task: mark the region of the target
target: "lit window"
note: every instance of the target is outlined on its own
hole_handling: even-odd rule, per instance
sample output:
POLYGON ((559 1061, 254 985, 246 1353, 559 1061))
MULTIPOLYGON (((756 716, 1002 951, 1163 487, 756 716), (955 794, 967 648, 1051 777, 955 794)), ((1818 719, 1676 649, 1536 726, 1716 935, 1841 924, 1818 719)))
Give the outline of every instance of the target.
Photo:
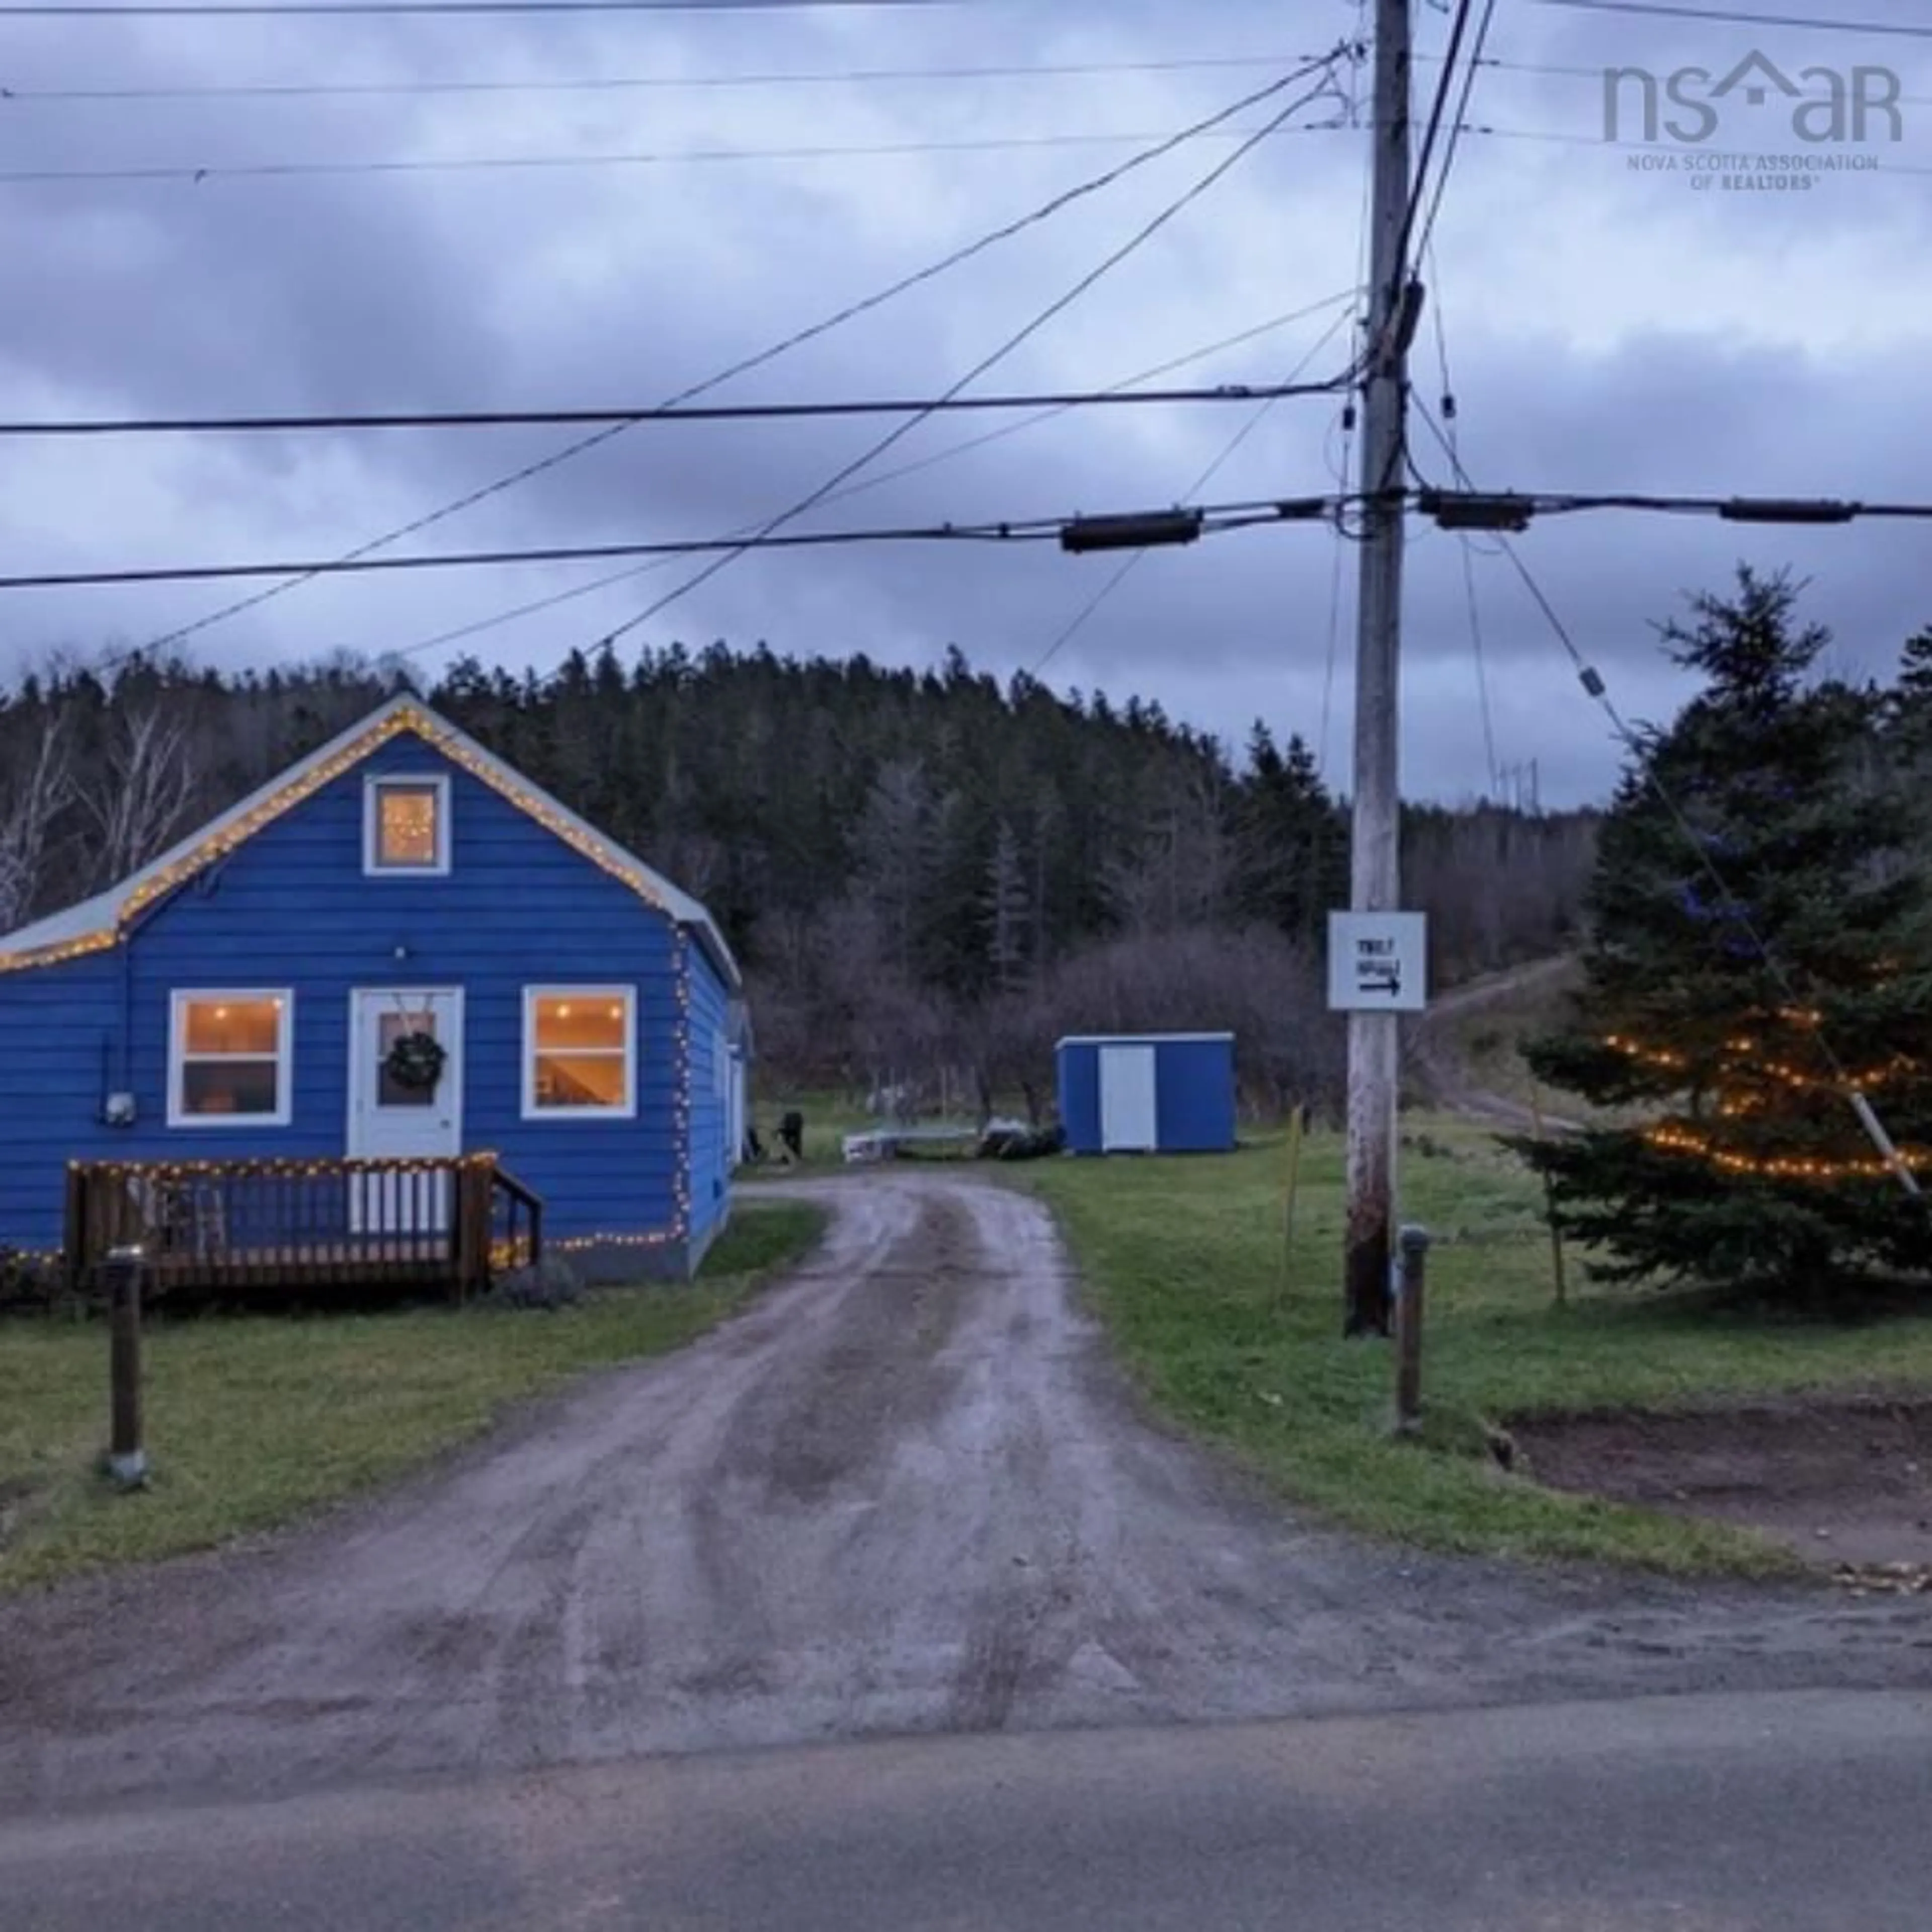
POLYGON ((531 1116, 632 1116, 634 1112, 634 988, 528 988, 525 998, 524 1114, 531 1116))
POLYGON ((170 1030, 169 1118, 170 1126, 284 1125, 289 1122, 292 996, 286 992, 177 992, 173 998, 170 1030))
POLYGON ((365 869, 371 872, 436 874, 448 871, 448 785, 444 776, 371 778, 366 793, 365 869))

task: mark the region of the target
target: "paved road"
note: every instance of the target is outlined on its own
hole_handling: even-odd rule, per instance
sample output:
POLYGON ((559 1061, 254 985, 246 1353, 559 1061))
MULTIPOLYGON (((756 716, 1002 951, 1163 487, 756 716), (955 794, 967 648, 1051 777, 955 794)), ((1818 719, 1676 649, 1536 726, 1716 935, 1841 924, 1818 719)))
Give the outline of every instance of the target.
POLYGON ((332 1794, 267 1805, 0 1826, 0 1921, 12 1932, 91 1932, 119 1924, 152 1932, 1923 1932, 1932 1892, 1932 1697, 1816 1694, 1196 1729, 920 1739, 555 1772, 470 1786, 332 1794))
POLYGON ((829 1244, 796 1280, 682 1355, 598 1380, 454 1466, 272 1545, 0 1604, 0 1816, 158 1796, 206 1798, 863 1736, 1132 1726, 1730 1688, 1932 1688, 1932 1603, 1845 1598, 1822 1588, 1708 1590, 1423 1558, 1308 1528, 1215 1460, 1156 1431, 1136 1412, 1070 1291, 1066 1260, 1045 1210, 1025 1196, 962 1178, 902 1172, 825 1190, 838 1210, 829 1244))

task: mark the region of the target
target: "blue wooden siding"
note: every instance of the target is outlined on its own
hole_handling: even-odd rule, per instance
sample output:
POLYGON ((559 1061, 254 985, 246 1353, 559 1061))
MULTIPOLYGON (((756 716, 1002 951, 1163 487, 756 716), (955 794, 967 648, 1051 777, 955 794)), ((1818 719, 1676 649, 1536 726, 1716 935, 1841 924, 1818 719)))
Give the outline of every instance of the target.
POLYGON ((1082 1043, 1061 1044, 1057 1052, 1058 1106, 1068 1147, 1077 1153, 1098 1152, 1102 1144, 1097 1050, 1082 1043))
POLYGON ((689 977, 690 1120, 688 1185, 692 1238, 699 1241, 711 1231, 725 1215, 729 1205, 728 1088, 730 1065, 728 1035, 728 996, 724 982, 700 947, 684 940, 689 977))
POLYGON ((1078 1154, 1102 1151, 1099 1067, 1102 1045, 1150 1045, 1154 1049, 1156 1150, 1164 1153, 1228 1151, 1237 1144, 1237 1114, 1233 1042, 1228 1039, 1122 1036, 1117 1040, 1074 1040, 1061 1042, 1056 1052, 1060 1112, 1069 1148, 1078 1154))
POLYGON ((1159 1147, 1162 1152, 1220 1152, 1232 1150, 1236 1144, 1236 1103, 1232 1042, 1227 1040, 1165 1040, 1156 1046, 1156 1130, 1159 1147))
MULTIPOLYGON (((464 997, 464 1148, 494 1150, 546 1201, 546 1231, 555 1237, 671 1230, 680 1149, 675 1126, 677 949, 686 943, 669 920, 482 783, 407 734, 393 740, 148 914, 125 946, 64 965, 0 974, 0 1242, 42 1249, 58 1244, 67 1159, 340 1155, 346 1148, 350 992, 354 988, 461 987, 464 997), (294 995, 292 1116, 289 1126, 166 1126, 170 995, 198 988, 289 989, 294 995), (524 987, 627 984, 637 988, 637 1118, 521 1120, 524 987), (448 772, 452 778, 453 865, 448 878, 368 878, 362 872, 364 778, 372 772, 448 772), (99 1119, 103 1095, 122 1088, 136 1096, 137 1124, 110 1129, 99 1119)), ((706 1172, 692 1192, 693 1215, 722 1213, 706 1172)), ((717 976, 692 945, 694 1010, 717 976)), ((709 1033, 694 1018, 693 1042, 709 1033)))
POLYGON ((87 1136, 107 1132, 94 1126, 105 1094, 124 1084, 120 1022, 124 960, 118 952, 100 952, 48 968, 0 975, 0 1246, 50 1251, 62 1243, 66 1160, 70 1154, 86 1154, 87 1136))

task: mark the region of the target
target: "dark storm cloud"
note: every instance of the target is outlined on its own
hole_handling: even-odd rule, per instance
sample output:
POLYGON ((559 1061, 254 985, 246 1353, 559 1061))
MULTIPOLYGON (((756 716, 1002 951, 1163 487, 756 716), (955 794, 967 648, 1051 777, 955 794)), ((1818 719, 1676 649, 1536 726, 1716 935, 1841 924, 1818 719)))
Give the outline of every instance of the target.
MULTIPOLYGON (((652 400, 694 382, 1124 157, 1124 146, 805 162, 3 189, 14 272, 0 308, 0 388, 13 411, 501 406, 652 400)), ((1486 488, 1926 496, 1910 433, 1927 403, 1924 182, 1906 176, 1828 182, 1809 195, 1724 196, 1634 173, 1598 143, 1604 63, 1720 65, 1750 34, 1524 7, 1503 14, 1456 170, 1426 270, 1458 398, 1464 458, 1486 488)), ((1261 71, 1234 70, 1072 80, 81 108, 9 116, 3 166, 787 146, 1177 128, 1259 82, 1261 71)), ((1354 8, 1226 5, 1180 34, 1172 8, 979 8, 612 22, 414 22, 154 35, 100 46, 44 32, 8 70, 29 82, 664 74, 1154 58, 1318 45, 1352 27, 1354 8)), ((566 440, 538 431, 0 452, 0 502, 22 567, 339 551, 468 492, 566 440)), ((1257 716, 1320 742, 1346 784, 1355 555, 1316 527, 1284 527, 1148 556, 1050 660, 1055 682, 1144 695, 1234 741, 1257 716)), ((1285 136, 988 378, 982 387, 1104 384, 1353 282, 1362 184, 1358 136, 1285 136)), ((952 642, 1001 675, 1034 667, 1118 564, 1042 550, 845 549, 747 558, 629 635, 626 646, 726 640, 924 662, 952 642)), ((1632 715, 1665 713, 1681 692, 1651 627, 1746 558, 1804 572, 1850 665, 1880 671, 1929 602, 1911 529, 1754 532, 1709 523, 1592 516, 1540 525, 1520 547, 1632 715)), ((430 549, 710 535, 762 522, 826 481, 884 424, 638 430, 418 538, 430 549)), ((734 386, 739 398, 934 392, 951 384, 1227 150, 1192 150, 734 386)), ((1067 417, 814 512, 804 527, 1045 514, 1165 504, 1188 492, 1246 418, 1221 410, 1067 417)), ((196 639, 208 661, 231 666, 343 646, 390 650, 587 580, 592 571, 536 569, 314 584, 196 639)), ((1616 759, 1547 627, 1500 557, 1474 560, 1497 754, 1540 764, 1547 799, 1600 794, 1616 759)), ((1481 788, 1488 765, 1460 548, 1420 526, 1410 553, 1405 770, 1412 790, 1454 795, 1481 788)), ((0 612, 0 672, 50 644, 134 643, 227 601, 193 587, 20 598, 0 612)), ((1331 488, 1336 408, 1324 400, 1280 404, 1208 486, 1217 499, 1331 488)), ((682 562, 477 636, 460 648, 545 668, 632 618, 695 568, 682 562)), ((1316 340, 1325 314, 1203 370, 1224 381, 1277 376, 1316 340)), ((876 468, 938 452, 994 426, 980 418, 922 426, 876 468)), ((1441 386, 1433 313, 1416 350, 1418 396, 1432 408, 1441 386)), ((1419 423, 1416 460, 1437 481, 1448 467, 1419 423)), ((1818 40, 1795 52, 1841 64, 1862 50, 1818 40)), ((1311 367, 1327 374, 1346 360, 1346 332, 1311 367)), ((1932 161, 1918 128, 1894 163, 1932 161)), ((1422 9, 1425 48, 1440 46, 1444 22, 1422 9)))

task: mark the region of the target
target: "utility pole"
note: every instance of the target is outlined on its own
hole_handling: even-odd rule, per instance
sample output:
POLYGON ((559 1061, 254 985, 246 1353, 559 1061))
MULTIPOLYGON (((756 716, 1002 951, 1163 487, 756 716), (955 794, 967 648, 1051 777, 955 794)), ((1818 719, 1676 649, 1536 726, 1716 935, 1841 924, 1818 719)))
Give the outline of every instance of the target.
MULTIPOLYGON (((1369 359, 1363 374, 1362 510, 1352 809, 1352 910, 1384 913, 1400 909, 1398 684, 1404 524, 1405 458, 1407 348, 1414 319, 1405 259, 1410 193, 1411 0, 1376 0, 1373 80, 1373 159, 1369 359)), ((1390 1331, 1391 1242, 1400 1078, 1400 1019, 1396 1012, 1352 1011, 1348 1023, 1346 1334, 1387 1336, 1390 1331)))

